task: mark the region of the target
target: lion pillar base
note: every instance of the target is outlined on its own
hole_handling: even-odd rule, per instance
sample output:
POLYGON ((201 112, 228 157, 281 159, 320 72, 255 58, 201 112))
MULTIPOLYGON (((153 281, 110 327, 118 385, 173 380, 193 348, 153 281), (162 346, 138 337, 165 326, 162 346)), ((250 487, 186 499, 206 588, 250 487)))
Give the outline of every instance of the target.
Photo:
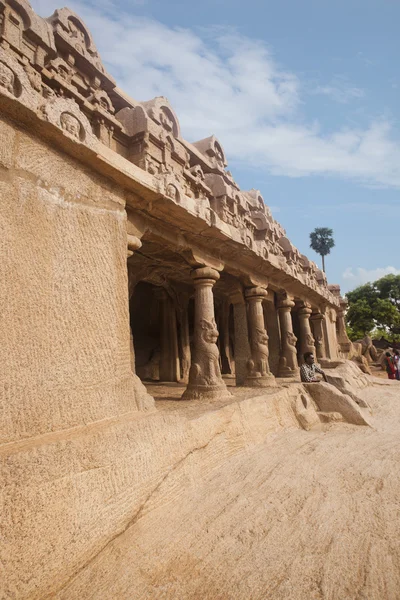
POLYGON ((225 383, 223 381, 222 385, 214 386, 193 384, 189 384, 187 388, 181 397, 181 400, 216 400, 231 397, 231 394, 228 390, 225 383))
POLYGON ((255 387, 259 388, 272 387, 276 387, 277 385, 275 377, 271 373, 266 376, 259 376, 255 375, 255 376, 248 375, 245 380, 244 387, 255 387))
POLYGON ((214 269, 206 267, 196 269, 191 273, 194 281, 195 293, 194 345, 189 377, 189 383, 181 399, 185 400, 202 399, 218 399, 231 396, 222 378, 219 363, 219 351, 216 343, 219 333, 215 323, 213 294, 212 289, 215 283, 219 278, 219 273, 214 269))

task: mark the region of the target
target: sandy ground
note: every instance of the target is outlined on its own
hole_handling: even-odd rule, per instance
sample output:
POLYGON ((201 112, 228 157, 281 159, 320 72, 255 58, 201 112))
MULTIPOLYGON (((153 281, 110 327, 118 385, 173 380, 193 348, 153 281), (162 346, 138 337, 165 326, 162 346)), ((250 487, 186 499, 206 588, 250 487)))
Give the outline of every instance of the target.
MULTIPOLYGON (((137 522, 107 547, 105 555, 91 571, 56 597, 61 599, 80 598, 139 600, 304 600, 322 599, 339 600, 393 600, 400 599, 400 383, 367 388, 359 393, 372 407, 375 428, 359 427, 343 424, 331 424, 323 431, 290 430, 269 435, 263 444, 227 459, 221 467, 209 470, 194 480, 190 460, 181 465, 187 476, 186 485, 174 487, 174 473, 154 494, 137 522)), ((193 461, 199 462, 198 452, 193 461)))

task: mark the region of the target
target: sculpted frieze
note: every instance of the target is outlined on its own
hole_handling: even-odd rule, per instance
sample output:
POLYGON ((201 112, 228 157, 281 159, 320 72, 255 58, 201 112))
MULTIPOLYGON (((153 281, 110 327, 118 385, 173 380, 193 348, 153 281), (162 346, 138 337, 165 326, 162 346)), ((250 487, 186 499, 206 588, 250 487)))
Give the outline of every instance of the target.
POLYGON ((17 95, 16 90, 17 79, 13 70, 4 63, 0 61, 0 86, 2 89, 15 96, 17 95))
POLYGON ((48 20, 52 27, 55 35, 57 46, 57 36, 60 36, 65 44, 71 49, 73 53, 77 53, 85 59, 113 84, 114 81, 106 72, 99 55, 90 32, 78 15, 67 8, 57 9, 48 20))
POLYGON ((80 109, 78 104, 74 100, 58 97, 46 102, 42 107, 43 117, 48 121, 61 129, 67 137, 91 147, 97 143, 97 139, 93 133, 91 126, 87 118, 80 109))
POLYGON ((80 122, 76 117, 71 114, 67 112, 63 112, 60 116, 60 121, 61 127, 65 132, 71 136, 76 138, 79 140, 84 139, 85 132, 80 122))
POLYGON ((99 89, 94 92, 89 98, 89 102, 93 104, 96 108, 101 110, 108 114, 114 114, 115 110, 109 97, 107 93, 103 90, 99 89))
POLYGON ((71 141, 95 148, 99 140, 154 177, 160 193, 192 213, 213 223, 234 243, 242 244, 309 288, 312 298, 318 294, 332 304, 339 304, 340 290, 327 286, 326 276, 313 262, 302 256, 286 237, 285 231, 273 217, 260 192, 256 189, 241 191, 227 167, 227 162, 223 147, 213 135, 192 144, 184 141, 181 136, 178 118, 166 98, 160 97, 141 103, 130 99, 118 91, 112 78, 106 74, 89 30, 78 16, 68 9, 57 10, 47 21, 35 15, 26 0, 0 0, 0 95, 8 99, 5 106, 12 102, 19 102, 56 128, 69 139, 65 147, 71 148, 71 141))
POLYGON ((40 103, 41 95, 32 85, 27 73, 11 52, 7 52, 5 49, 0 47, 0 94, 16 100, 35 111, 40 103))

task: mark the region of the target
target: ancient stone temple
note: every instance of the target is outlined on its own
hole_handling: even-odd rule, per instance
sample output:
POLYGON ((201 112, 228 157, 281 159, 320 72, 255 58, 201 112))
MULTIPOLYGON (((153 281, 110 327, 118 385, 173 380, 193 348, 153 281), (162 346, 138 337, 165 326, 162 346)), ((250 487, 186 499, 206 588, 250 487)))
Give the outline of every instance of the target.
MULTIPOLYGON (((45 20, 34 13, 27 0, 0 0, 0 105, 1 341, 0 444, 10 477, 13 509, 4 514, 13 550, 8 553, 13 563, 4 598, 39 598, 71 578, 115 532, 122 530, 167 471, 195 446, 205 447, 211 424, 191 439, 181 418, 173 428, 160 414, 145 386, 158 381, 179 387, 183 407, 229 399, 238 387, 249 388, 249 394, 266 387, 268 393, 299 380, 299 364, 305 351, 315 352, 320 362, 328 366, 351 352, 344 323, 345 304, 337 286, 328 286, 324 273, 292 245, 258 190, 240 190, 228 168, 222 141, 213 136, 189 143, 181 134, 178 116, 164 96, 141 102, 127 96, 105 69, 90 33, 78 15, 63 7, 45 20), (29 519, 29 535, 17 529, 29 519), (27 576, 36 561, 35 577, 27 576)), ((288 406, 292 397, 283 389, 288 406)))
POLYGON ((141 381, 185 382, 184 399, 228 396, 224 375, 240 386, 272 387, 280 377, 298 377, 298 363, 306 350, 315 352, 320 360, 337 359, 347 349, 343 305, 337 287, 328 286, 324 273, 292 245, 258 190, 241 191, 228 168, 222 142, 211 136, 191 143, 182 138, 177 114, 164 96, 140 103, 123 93, 103 66, 90 33, 79 16, 64 7, 45 20, 35 14, 26 0, 2 0, 0 40, 2 260, 2 280, 7 282, 2 318, 2 357, 7 395, 4 441, 107 416, 136 406, 139 410, 151 402, 141 381), (15 409, 23 402, 25 418, 16 430, 11 426, 15 409))

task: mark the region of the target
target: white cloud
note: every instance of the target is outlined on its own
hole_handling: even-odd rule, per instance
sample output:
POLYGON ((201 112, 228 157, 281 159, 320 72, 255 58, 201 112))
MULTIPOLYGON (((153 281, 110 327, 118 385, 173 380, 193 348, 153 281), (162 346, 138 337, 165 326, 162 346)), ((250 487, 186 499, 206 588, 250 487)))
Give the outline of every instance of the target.
POLYGON ((313 91, 313 93, 327 96, 336 102, 345 104, 353 100, 362 98, 364 95, 364 90, 361 89, 352 85, 344 77, 335 77, 330 84, 324 85, 317 85, 313 91))
POLYGON ((373 282, 380 278, 386 276, 384 275, 392 274, 396 275, 400 274, 400 270, 392 266, 388 266, 369 270, 359 267, 355 269, 351 267, 346 268, 342 275, 343 278, 346 282, 346 287, 350 286, 352 289, 358 286, 369 282, 373 282))
MULTIPOLYGON (((306 123, 301 117, 300 108, 307 99, 302 83, 296 75, 286 71, 277 63, 270 50, 263 42, 245 37, 230 28, 217 27, 199 30, 169 27, 155 20, 136 16, 112 8, 112 0, 102 0, 94 5, 73 0, 67 4, 84 19, 91 30, 104 62, 123 90, 137 99, 146 100, 158 95, 167 96, 175 109, 181 124, 183 135, 192 142, 213 133, 219 137, 229 158, 250 165, 265 169, 273 174, 300 177, 312 175, 329 175, 356 180, 366 185, 400 187, 400 141, 393 138, 391 123, 385 119, 372 121, 367 128, 343 127, 332 133, 326 133, 318 121, 306 123)), ((43 15, 48 15, 58 6, 54 0, 33 0, 32 5, 43 15)), ((342 87, 342 97, 360 97, 361 91, 357 87, 342 87)), ((320 93, 334 93, 332 86, 322 86, 320 93)))

